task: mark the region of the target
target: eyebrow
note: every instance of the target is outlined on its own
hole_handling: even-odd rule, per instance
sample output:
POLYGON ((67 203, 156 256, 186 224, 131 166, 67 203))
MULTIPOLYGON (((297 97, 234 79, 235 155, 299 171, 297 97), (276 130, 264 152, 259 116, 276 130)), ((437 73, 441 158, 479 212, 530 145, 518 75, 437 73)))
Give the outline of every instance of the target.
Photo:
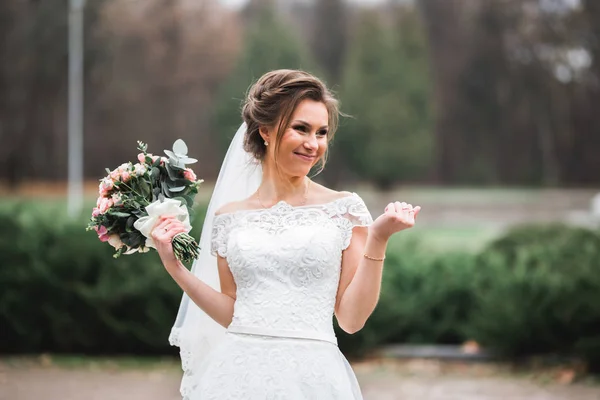
MULTIPOLYGON (((300 124, 308 127, 312 127, 311 126, 308 122, 301 120, 295 120, 291 122, 293 123, 291 124, 300 124)), ((324 125, 319 128, 320 129, 328 129, 328 125, 324 125)))

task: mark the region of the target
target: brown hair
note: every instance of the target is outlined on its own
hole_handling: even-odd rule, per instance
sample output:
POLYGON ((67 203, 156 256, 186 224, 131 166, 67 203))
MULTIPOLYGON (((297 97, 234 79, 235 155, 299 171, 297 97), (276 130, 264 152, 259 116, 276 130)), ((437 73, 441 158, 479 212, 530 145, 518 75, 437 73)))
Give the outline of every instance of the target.
MULTIPOLYGON (((339 116, 339 108, 338 101, 322 81, 307 72, 296 70, 281 69, 266 73, 250 88, 242 109, 242 117, 248 127, 244 139, 244 149, 251 154, 258 160, 262 162, 266 154, 266 147, 258 129, 262 126, 274 128, 278 121, 275 140, 275 155, 279 148, 283 134, 288 126, 293 113, 298 104, 305 99, 321 102, 326 106, 328 113, 328 129, 327 142, 331 141, 338 126, 339 116)), ((327 156, 327 152, 319 162, 319 173, 323 170, 327 156)))

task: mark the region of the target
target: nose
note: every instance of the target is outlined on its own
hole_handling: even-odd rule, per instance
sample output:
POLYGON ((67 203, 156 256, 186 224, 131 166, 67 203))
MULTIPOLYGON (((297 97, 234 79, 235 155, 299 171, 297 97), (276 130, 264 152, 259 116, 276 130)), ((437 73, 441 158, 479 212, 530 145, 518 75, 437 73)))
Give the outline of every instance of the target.
POLYGON ((308 136, 304 143, 304 147, 312 153, 312 152, 316 152, 318 148, 318 142, 316 136, 317 135, 308 135, 308 136))

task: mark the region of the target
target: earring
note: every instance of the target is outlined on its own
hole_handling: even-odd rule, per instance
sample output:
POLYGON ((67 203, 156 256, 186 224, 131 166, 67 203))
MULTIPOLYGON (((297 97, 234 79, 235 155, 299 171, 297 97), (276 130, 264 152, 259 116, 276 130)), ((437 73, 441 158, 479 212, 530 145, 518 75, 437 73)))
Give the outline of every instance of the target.
POLYGON ((264 145, 267 146, 268 146, 268 142, 266 141, 264 141, 264 145))

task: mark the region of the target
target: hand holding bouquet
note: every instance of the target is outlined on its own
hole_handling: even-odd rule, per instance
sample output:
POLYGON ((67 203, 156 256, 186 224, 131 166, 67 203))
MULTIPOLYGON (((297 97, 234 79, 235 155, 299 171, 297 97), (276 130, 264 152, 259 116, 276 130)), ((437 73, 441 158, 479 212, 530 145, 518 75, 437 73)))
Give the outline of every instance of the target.
POLYGON ((173 144, 173 151, 165 150, 166 157, 155 156, 147 152, 147 145, 138 141, 138 163, 124 163, 112 171, 107 169, 108 175, 100 180, 98 200, 87 229, 96 231, 101 241, 108 243, 116 249, 114 257, 147 251, 151 248, 156 248, 151 235, 152 230, 161 217, 175 217, 182 222, 186 230, 173 238, 172 243, 174 254, 182 262, 192 262, 198 255, 198 243, 188 234, 191 229, 189 218, 192 211, 195 196, 202 181, 197 179, 195 173, 184 165, 197 162, 197 160, 187 157, 187 145, 180 139, 173 144))

